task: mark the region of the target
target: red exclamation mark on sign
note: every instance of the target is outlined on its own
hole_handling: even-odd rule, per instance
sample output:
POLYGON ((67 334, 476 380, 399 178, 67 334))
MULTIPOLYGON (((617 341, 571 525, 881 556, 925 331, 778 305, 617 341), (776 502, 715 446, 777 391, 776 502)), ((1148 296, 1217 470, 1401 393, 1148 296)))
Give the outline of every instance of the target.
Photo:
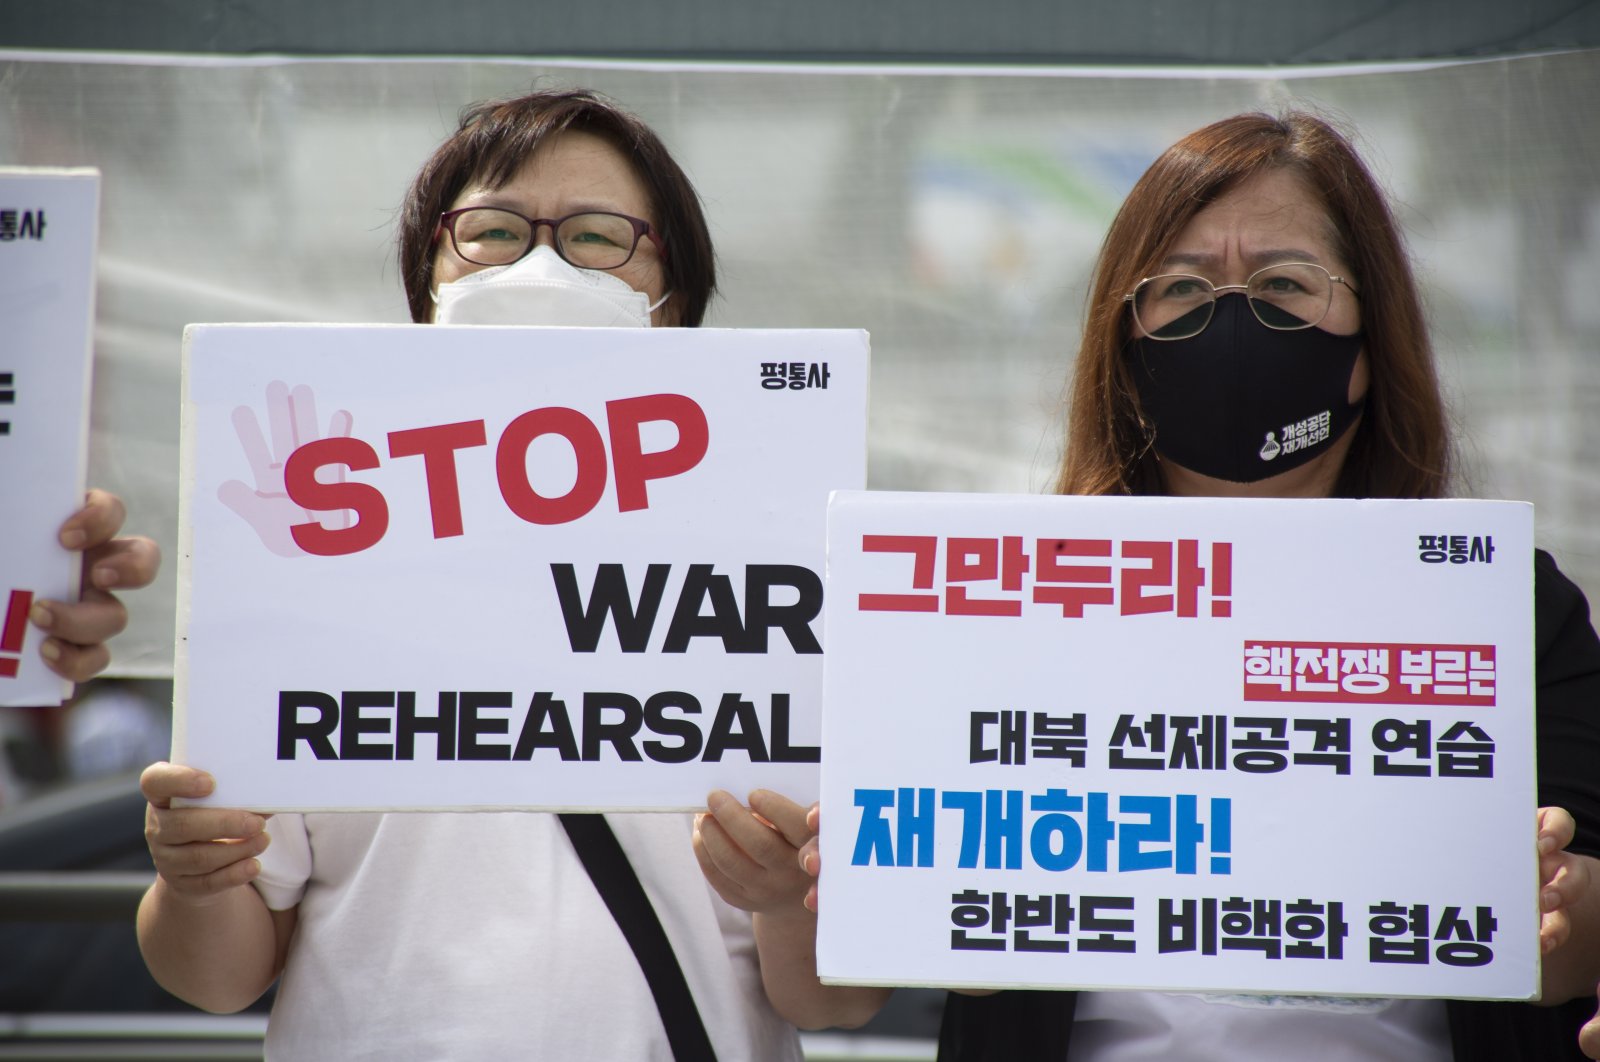
POLYGON ((1212 615, 1216 617, 1231 617, 1231 574, 1232 554, 1231 543, 1223 542, 1215 542, 1212 548, 1212 615))
POLYGON ((0 629, 0 654, 16 654, 16 656, 0 655, 0 677, 12 678, 17 675, 26 632, 27 620, 33 599, 33 592, 25 590, 12 590, 3 625, 0 629))

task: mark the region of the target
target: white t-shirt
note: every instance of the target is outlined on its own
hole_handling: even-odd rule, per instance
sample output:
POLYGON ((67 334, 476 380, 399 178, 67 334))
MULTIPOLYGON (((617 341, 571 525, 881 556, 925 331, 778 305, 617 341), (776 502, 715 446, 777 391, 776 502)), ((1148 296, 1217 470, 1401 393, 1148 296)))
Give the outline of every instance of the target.
POLYGON ((1082 992, 1077 999, 1068 1062, 1247 1062, 1303 1058, 1326 1062, 1450 1062, 1452 1055, 1444 1004, 1437 1000, 1159 993, 1135 991, 1082 992))
MULTIPOLYGON (((672 1059, 653 997, 636 960, 553 815, 516 812, 274 815, 257 888, 274 910, 299 905, 298 924, 267 1030, 268 1059, 408 1062, 524 1059, 672 1059)), ((750 917, 726 904, 706 884, 691 849, 692 817, 679 814, 607 815, 666 931, 720 1060, 801 1060, 797 1033, 769 1007, 761 985, 750 917)))

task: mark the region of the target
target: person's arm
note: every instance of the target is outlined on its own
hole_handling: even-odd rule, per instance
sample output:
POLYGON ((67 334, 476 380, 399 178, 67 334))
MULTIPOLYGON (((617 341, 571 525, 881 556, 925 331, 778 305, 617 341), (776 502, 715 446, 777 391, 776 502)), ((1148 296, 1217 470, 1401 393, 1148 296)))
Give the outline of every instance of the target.
POLYGON ((809 811, 786 798, 766 790, 752 792, 748 810, 726 791, 713 792, 708 799, 709 812, 698 819, 694 839, 694 851, 710 884, 729 904, 751 912, 766 996, 781 1016, 801 1028, 858 1027, 880 1011, 892 992, 889 988, 823 985, 816 971, 816 915, 812 873, 802 865, 800 849, 816 834, 816 807, 809 811))
POLYGON ((153 978, 172 994, 204 1010, 223 1014, 239 1010, 258 999, 280 973, 296 923, 297 908, 273 912, 250 884, 261 868, 257 858, 269 841, 263 816, 242 810, 201 807, 171 808, 172 798, 205 796, 215 787, 209 775, 192 768, 160 762, 144 770, 140 786, 147 799, 146 839, 159 875, 141 902, 137 919, 138 942, 153 978))
POLYGON ((1538 842, 1540 851, 1541 913, 1540 942, 1542 953, 1541 1005, 1557 1005, 1594 992, 1600 977, 1600 859, 1567 851, 1575 836, 1575 821, 1569 813, 1562 808, 1542 808, 1539 812, 1538 842))
POLYGON ((1551 1006, 1593 993, 1600 970, 1600 769, 1600 645, 1583 592, 1561 573, 1548 553, 1535 551, 1536 708, 1539 870, 1542 965, 1541 1001, 1551 1006))
POLYGON ((1591 1059, 1600 1060, 1600 989, 1597 989, 1597 1007, 1596 1014, 1580 1029, 1579 1042, 1580 1049, 1591 1059))
POLYGON ((111 591, 141 588, 154 580, 160 565, 160 550, 151 539, 139 536, 117 536, 126 514, 122 501, 114 495, 98 489, 89 491, 84 507, 63 523, 58 535, 62 547, 83 554, 82 588, 78 602, 36 601, 30 613, 30 621, 48 636, 40 643, 40 653, 50 670, 74 682, 83 682, 105 668, 111 659, 105 642, 123 630, 127 622, 126 609, 111 591))

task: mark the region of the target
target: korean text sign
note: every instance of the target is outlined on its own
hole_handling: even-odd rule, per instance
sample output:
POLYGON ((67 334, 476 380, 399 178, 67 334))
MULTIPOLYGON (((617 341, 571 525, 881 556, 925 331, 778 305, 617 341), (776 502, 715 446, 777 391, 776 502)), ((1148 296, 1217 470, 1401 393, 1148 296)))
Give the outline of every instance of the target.
POLYGON ((652 809, 700 807, 709 788, 769 785, 802 797, 816 792, 820 720, 822 567, 825 506, 830 490, 864 483, 867 340, 864 332, 364 326, 192 326, 186 337, 175 758, 214 773, 216 804, 271 809, 506 807, 652 809))
POLYGON ((38 652, 42 634, 27 622, 30 606, 39 599, 75 600, 80 586, 81 556, 62 549, 57 537, 61 524, 84 503, 100 174, 92 169, 28 169, 0 167, 0 318, 5 338, 0 343, 0 554, 0 706, 58 705, 71 693, 71 684, 48 670, 38 652))
POLYGON ((1528 998, 1538 986, 1533 717, 1532 507, 1514 502, 1046 498, 840 493, 829 510, 819 970, 825 980, 862 983, 1528 998))

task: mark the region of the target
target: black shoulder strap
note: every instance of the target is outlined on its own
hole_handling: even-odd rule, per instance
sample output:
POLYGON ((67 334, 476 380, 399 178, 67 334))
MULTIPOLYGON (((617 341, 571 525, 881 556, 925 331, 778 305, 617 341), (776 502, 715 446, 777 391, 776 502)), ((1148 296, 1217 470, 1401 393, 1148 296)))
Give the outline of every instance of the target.
POLYGON ((580 860, 635 955, 654 998, 676 1062, 714 1062, 715 1054, 683 973, 664 930, 636 874, 603 814, 566 813, 558 816, 580 860))

